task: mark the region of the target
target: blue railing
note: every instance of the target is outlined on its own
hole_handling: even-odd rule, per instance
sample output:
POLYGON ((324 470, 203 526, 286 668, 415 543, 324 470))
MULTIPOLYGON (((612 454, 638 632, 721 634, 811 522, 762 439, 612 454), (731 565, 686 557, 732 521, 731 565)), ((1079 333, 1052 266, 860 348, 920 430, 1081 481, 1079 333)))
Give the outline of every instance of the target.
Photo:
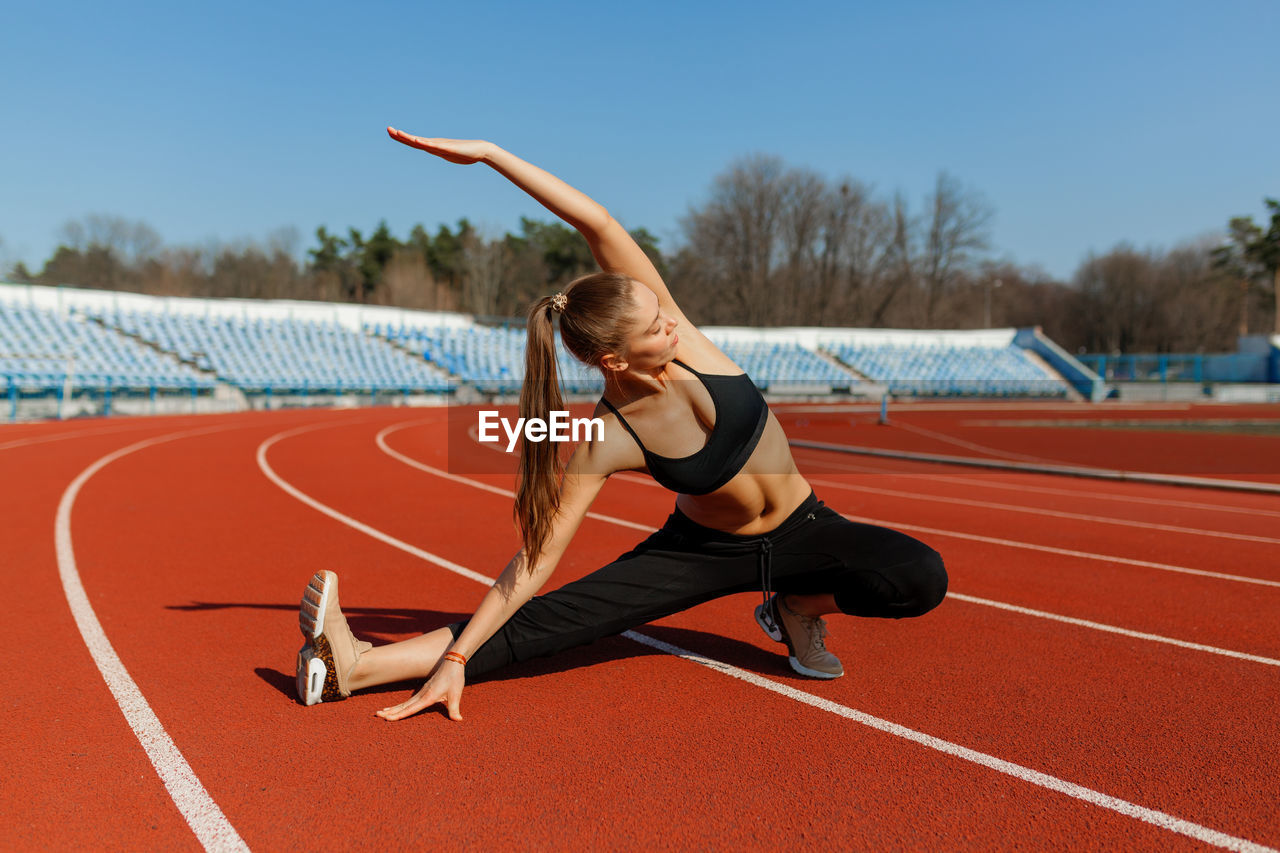
POLYGON ((1133 354, 1121 355, 1093 354, 1077 356, 1078 360, 1087 365, 1107 381, 1168 383, 1175 382, 1208 383, 1215 382, 1244 383, 1268 381, 1268 359, 1266 355, 1242 354, 1133 354))

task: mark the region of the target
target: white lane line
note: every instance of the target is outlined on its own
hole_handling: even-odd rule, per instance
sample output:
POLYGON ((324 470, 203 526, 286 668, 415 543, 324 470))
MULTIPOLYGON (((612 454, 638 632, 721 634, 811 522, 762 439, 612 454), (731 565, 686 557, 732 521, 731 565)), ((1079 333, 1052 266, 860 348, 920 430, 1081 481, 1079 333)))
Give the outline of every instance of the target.
POLYGON ((888 425, 957 446, 970 449, 993 456, 1038 463, 1046 463, 1062 465, 1070 464, 1059 460, 1005 451, 981 445, 921 427, 912 425, 900 420, 891 420, 888 425))
POLYGON ((1091 621, 948 591, 947 598, 985 606, 1129 637, 1273 666, 1280 667, 1280 660, 1166 637, 1159 635, 1127 629, 1091 621))
POLYGON ((1106 562, 1243 583, 1280 588, 1280 581, 1196 569, 1151 561, 1105 555, 1051 546, 1037 545, 1020 541, 934 528, 902 522, 841 513, 848 519, 903 530, 909 530, 1015 548, 1043 552, 1095 561, 1106 562))
POLYGON ((765 678, 759 675, 635 632, 627 632, 624 636, 670 654, 680 657, 793 700, 848 719, 884 733, 898 737, 1035 785, 1197 840, 1223 849, 1253 853, 1276 853, 1275 849, 1109 795, 1053 776, 904 726, 765 678))
MULTIPOLYGON (((1035 544, 1020 541, 927 527, 908 523, 851 515, 847 513, 841 513, 845 518, 891 528, 916 531, 1014 548, 1037 551, 1089 560, 1114 563, 1244 583, 1280 588, 1280 581, 1228 574, 1155 562, 1035 544)), ((658 489, 665 488, 647 476, 628 472, 619 472, 610 478, 658 489)), ((473 482, 426 466, 419 467, 465 483, 473 482)), ((512 492, 479 484, 475 485, 505 496, 514 496, 512 492)), ((383 432, 387 433, 412 425, 403 422, 383 432)), ((377 443, 389 453, 393 453, 381 439, 382 432, 377 443)), ((409 459, 399 454, 393 454, 404 460, 409 459)), ((618 521, 610 518, 600 517, 604 520, 618 521)), ((653 531, 650 526, 644 530, 653 531)))
MULTIPOLYGON (((902 400, 895 402, 890 412, 908 413, 925 411, 954 413, 971 411, 980 412, 1004 410, 1013 411, 1059 411, 1080 413, 1080 403, 1053 404, 1039 401, 1020 403, 973 403, 965 404, 948 402, 934 403, 902 400)), ((880 403, 828 403, 806 404, 778 403, 770 406, 776 411, 780 410, 784 413, 836 413, 879 412, 880 403)), ((1091 405, 1105 407, 1105 411, 1124 411, 1189 410, 1192 406, 1186 403, 1137 403, 1123 404, 1113 403, 1091 405)))
MULTIPOLYGON (((1073 625, 1223 656, 1280 666, 1280 662, 1266 657, 1176 639, 1078 618, 965 595, 948 590, 947 597, 1073 625)), ((376 438, 378 446, 394 457, 421 469, 434 473, 508 497, 514 498, 514 492, 487 486, 425 466, 389 448, 384 441, 385 435, 411 425, 402 423, 383 430, 376 438)), ((643 486, 663 488, 649 477, 622 471, 612 477, 643 486)), ((637 526, 632 523, 606 516, 593 516, 603 521, 637 526)), ((897 527, 910 526, 884 521, 880 526, 897 527)), ((972 538, 970 534, 950 533, 954 536, 972 538)), ((867 520, 841 513, 851 520, 867 520)), ((656 528, 641 526, 648 533, 656 528)), ((1280 582, 1263 582, 1279 586, 1280 582)), ((1018 543, 1027 547, 1041 547, 1018 543)), ((1198 570, 1186 569, 1193 573, 1198 570)))
POLYGON ((417 557, 437 564, 470 579, 483 583, 492 583, 491 579, 437 555, 415 547, 341 513, 302 492, 278 476, 270 466, 266 458, 267 450, 279 440, 314 430, 337 426, 333 424, 322 423, 305 426, 275 434, 260 444, 256 453, 257 464, 264 474, 281 489, 308 506, 365 534, 412 554, 417 557))
POLYGON ((984 468, 1025 473, 1051 474, 1122 482, 1181 486, 1263 494, 1280 494, 1280 483, 1120 470, 1076 465, 1046 464, 1034 464, 970 456, 952 456, 912 451, 890 450, 871 447, 837 444, 807 440, 790 439, 791 447, 873 457, 923 461, 970 468, 984 468))
POLYGON ((156 426, 152 423, 143 423, 118 426, 107 429, 87 429, 70 431, 15 440, 0 444, 0 450, 86 436, 112 434, 122 432, 134 431, 156 426))
MULTIPOLYGON (((1274 849, 1156 810, 1141 806, 1029 768, 871 715, 634 631, 626 631, 621 636, 706 667, 818 709, 841 716, 884 733, 890 734, 1032 784, 1224 849, 1254 853, 1280 853, 1274 849)), ((430 556, 425 551, 382 533, 379 540, 455 572, 455 564, 430 556)), ((285 482, 268 466, 264 448, 290 433, 279 433, 259 446, 258 464, 271 480, 279 485, 285 482)), ((491 585, 496 580, 464 569, 466 577, 491 585)), ((324 513, 344 523, 354 520, 327 506, 324 513)), ((351 525, 363 532, 374 529, 360 522, 351 525)), ((325 505, 308 497, 307 504, 315 508, 325 505)), ((291 486, 286 491, 296 497, 302 493, 291 486)), ((466 483, 467 479, 450 474, 450 479, 466 483)), ((385 428, 378 436, 407 424, 385 428)))
MULTIPOLYGON (((386 443, 385 436, 404 428, 421 424, 426 421, 419 420, 393 425, 382 430, 375 436, 375 443, 386 454, 409 466, 436 476, 506 497, 514 499, 514 492, 509 490, 464 477, 433 467, 396 451, 386 443)), ((589 511, 586 517, 650 533, 656 528, 623 519, 589 511)))
POLYGON ((71 534, 71 515, 77 496, 86 482, 108 464, 138 450, 175 439, 243 426, 220 425, 216 427, 182 431, 137 442, 102 457, 81 472, 63 493, 56 513, 55 536, 58 567, 65 595, 76 623, 97 667, 173 801, 203 847, 210 851, 245 851, 249 849, 206 790, 149 705, 107 638, 85 591, 77 568, 71 534))
POLYGON ((861 486, 810 477, 811 482, 835 488, 911 499, 946 503, 950 504, 1033 514, 1095 523, 1156 530, 1189 535, 1195 535, 1269 544, 1280 544, 1280 539, 1254 535, 1209 530, 1092 515, 1025 506, 1011 505, 1002 503, 911 492, 867 486, 861 486))
POLYGON ((1275 510, 1178 500, 1170 498, 1156 498, 1114 494, 1080 489, 1062 489, 1011 482, 996 481, 993 477, 1009 475, 1028 478, 1037 476, 1008 472, 982 479, 874 467, 830 460, 820 451, 810 451, 806 448, 794 448, 806 454, 803 458, 807 463, 841 471, 878 474, 929 481, 949 482, 964 485, 974 485, 987 488, 1056 495, 1089 500, 1104 500, 1255 515, 1267 517, 1280 517, 1280 510, 1275 510), (822 453, 821 462, 812 457, 822 453))

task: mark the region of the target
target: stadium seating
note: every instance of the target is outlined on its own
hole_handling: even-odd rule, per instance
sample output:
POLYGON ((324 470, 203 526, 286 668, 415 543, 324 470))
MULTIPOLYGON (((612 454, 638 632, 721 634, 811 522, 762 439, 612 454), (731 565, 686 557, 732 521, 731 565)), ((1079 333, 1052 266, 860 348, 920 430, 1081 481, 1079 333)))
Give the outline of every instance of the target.
MULTIPOLYGON (((487 393, 517 394, 524 380, 526 331, 521 327, 485 327, 460 316, 362 306, 178 299, 29 287, 19 291, 25 301, 0 301, 0 385, 27 390, 64 388, 69 374, 79 389, 176 388, 209 389, 220 380, 250 393, 449 392, 467 384, 487 393)), ((873 382, 897 396, 1065 397, 1068 385, 1012 342, 1014 332, 922 332, 867 330, 749 330, 711 327, 704 331, 763 388, 779 394, 849 392, 873 382)), ((575 394, 599 394, 604 386, 600 374, 570 356, 557 335, 558 366, 563 390, 575 394)))
POLYGON ((221 379, 249 391, 272 389, 298 391, 447 391, 451 383, 441 371, 380 341, 335 324, 282 318, 248 318, 130 311, 105 311, 98 314, 107 325, 150 342, 160 348, 217 375, 221 379))
MULTIPOLYGON (((367 330, 442 367, 452 375, 493 393, 515 393, 519 391, 525 375, 525 352, 526 330, 516 328, 494 328, 475 325, 463 327, 422 327, 379 325, 367 325, 367 330)), ((562 388, 569 393, 598 393, 604 388, 600 372, 582 364, 567 351, 557 334, 557 363, 562 388)))
POLYGON ((1012 344, 1001 347, 979 346, 973 347, 882 343, 865 345, 846 342, 823 343, 823 349, 868 378, 886 385, 891 394, 929 396, 1066 396, 1066 384, 1048 375, 1029 359, 1021 348, 1012 344))
POLYGON ((858 380, 853 375, 797 343, 775 342, 744 342, 731 340, 712 333, 707 336, 727 355, 750 375, 755 383, 764 390, 785 383, 826 385, 833 389, 847 390, 858 380))
POLYGON ((82 315, 61 315, 48 309, 0 301, 0 384, 35 390, 60 389, 70 382, 73 389, 84 389, 211 388, 215 382, 195 370, 142 344, 103 327, 82 315))

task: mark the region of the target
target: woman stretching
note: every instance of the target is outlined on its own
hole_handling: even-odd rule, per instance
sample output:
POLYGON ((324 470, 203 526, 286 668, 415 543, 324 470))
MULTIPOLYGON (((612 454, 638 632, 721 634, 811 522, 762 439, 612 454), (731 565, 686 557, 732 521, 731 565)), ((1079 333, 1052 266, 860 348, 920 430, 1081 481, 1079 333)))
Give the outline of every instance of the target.
POLYGON ((306 640, 298 656, 297 686, 304 704, 341 699, 362 688, 405 680, 428 679, 412 697, 377 714, 396 721, 443 702, 451 719, 459 720, 463 681, 511 663, 589 643, 722 596, 761 589, 755 619, 772 639, 787 645, 791 668, 805 676, 828 679, 843 675, 842 663, 824 647, 825 614, 897 618, 920 616, 940 604, 948 583, 941 557, 932 548, 898 531, 849 521, 819 501, 792 459, 786 436, 754 384, 740 368, 687 320, 650 260, 606 209, 564 182, 489 142, 420 138, 388 128, 394 140, 460 164, 487 163, 583 235, 604 272, 578 278, 557 295, 540 298, 529 311, 525 377, 519 404, 520 417, 549 419, 550 412, 564 409, 557 379, 552 321, 558 317, 564 345, 577 359, 602 371, 605 391, 593 414, 604 422, 603 438, 582 443, 563 465, 553 441, 521 443, 514 510, 524 542, 470 619, 403 641, 375 647, 352 636, 338 605, 337 576, 328 570, 317 573, 304 592, 299 620, 306 640), (662 528, 606 567, 537 598, 609 475, 618 471, 646 471, 677 496, 673 511, 662 528))

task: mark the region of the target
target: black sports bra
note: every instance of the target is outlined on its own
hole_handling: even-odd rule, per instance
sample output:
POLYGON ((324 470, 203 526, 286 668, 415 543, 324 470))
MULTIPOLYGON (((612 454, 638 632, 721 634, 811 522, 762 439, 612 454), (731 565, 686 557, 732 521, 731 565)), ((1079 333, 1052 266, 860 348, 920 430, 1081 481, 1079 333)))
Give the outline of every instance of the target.
POLYGON ((754 451, 768 419, 768 407, 762 395, 747 374, 729 375, 699 373, 678 360, 674 361, 699 378, 712 398, 716 414, 715 423, 704 447, 690 456, 673 458, 651 453, 616 408, 602 397, 602 402, 614 413, 642 450, 649 472, 659 484, 680 494, 699 495, 708 494, 723 486, 738 473, 754 451))

